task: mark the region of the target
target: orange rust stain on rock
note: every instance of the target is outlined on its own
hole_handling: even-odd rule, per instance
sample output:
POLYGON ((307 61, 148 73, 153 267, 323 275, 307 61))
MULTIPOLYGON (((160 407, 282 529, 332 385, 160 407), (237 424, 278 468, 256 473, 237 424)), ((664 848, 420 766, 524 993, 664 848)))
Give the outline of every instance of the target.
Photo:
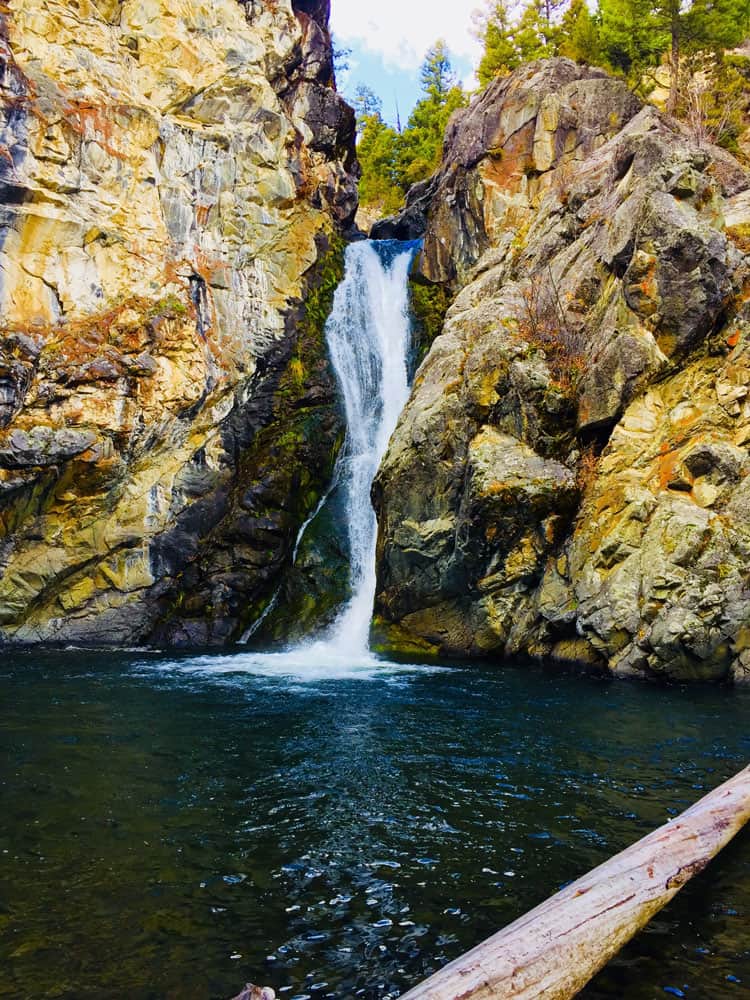
POLYGON ((116 113, 126 111, 126 108, 114 106, 109 107, 75 99, 70 99, 65 110, 66 119, 71 129, 85 139, 95 142, 111 156, 124 161, 128 154, 114 147, 114 134, 113 119, 116 113))
POLYGON ((205 227, 208 223, 212 205, 201 204, 196 207, 196 221, 199 227, 205 227))
POLYGON ((494 153, 482 164, 482 173, 485 178, 505 190, 518 190, 524 173, 533 167, 533 149, 536 119, 533 119, 513 135, 505 139, 500 146, 496 147, 494 153))
POLYGON ((656 279, 656 260, 649 261, 649 263, 643 278, 639 285, 641 293, 648 299, 656 299, 658 292, 658 285, 656 279))
POLYGON ((668 443, 664 442, 661 446, 661 454, 658 465, 659 485, 662 490, 666 490, 670 482, 674 480, 676 475, 679 458, 677 453, 671 449, 668 443))
POLYGON ((588 423, 591 415, 590 402, 583 397, 579 399, 578 412, 578 419, 579 425, 584 425, 588 423))
POLYGON ((697 421, 702 415, 700 412, 687 410, 683 413, 671 417, 671 421, 674 427, 688 428, 694 426, 697 421))
POLYGON ((224 273, 227 268, 226 262, 221 257, 209 255, 198 246, 196 245, 194 249, 194 263, 197 274, 205 280, 210 285, 215 277, 224 273))

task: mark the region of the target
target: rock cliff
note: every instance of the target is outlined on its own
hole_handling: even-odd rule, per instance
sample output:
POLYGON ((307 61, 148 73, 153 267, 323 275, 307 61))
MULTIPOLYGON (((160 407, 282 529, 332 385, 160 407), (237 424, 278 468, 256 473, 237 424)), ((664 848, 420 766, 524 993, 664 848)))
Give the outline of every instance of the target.
POLYGON ((697 145, 682 126, 650 107, 641 107, 620 81, 560 59, 531 65, 495 82, 448 126, 443 166, 435 177, 412 193, 404 216, 386 222, 382 235, 426 233, 415 281, 456 296, 418 376, 374 489, 380 519, 378 612, 407 640, 416 638, 443 652, 472 655, 528 655, 591 664, 618 674, 690 679, 747 679, 750 675, 750 276, 750 177, 722 150, 697 145))
POLYGON ((11 0, 0 5, 1 112, 0 165, 0 642, 211 643, 238 637, 270 597, 301 524, 327 483, 341 435, 321 329, 341 267, 341 237, 357 211, 353 113, 335 92, 326 0, 11 0))

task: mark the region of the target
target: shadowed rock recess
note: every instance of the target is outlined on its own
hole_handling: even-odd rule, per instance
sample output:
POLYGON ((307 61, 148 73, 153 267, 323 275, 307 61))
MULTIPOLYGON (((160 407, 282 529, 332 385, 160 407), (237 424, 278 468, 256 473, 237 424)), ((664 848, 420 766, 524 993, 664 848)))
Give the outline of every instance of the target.
POLYGON ((0 4, 1 113, 0 162, 0 643, 215 643, 237 638, 270 598, 289 559, 297 531, 326 488, 342 434, 323 338, 323 323, 342 269, 342 236, 352 223, 357 204, 353 112, 335 92, 327 2, 242 0, 85 0, 69 5, 47 0, 13 0, 0 4))
POLYGON ((750 270, 750 177, 732 157, 717 148, 697 145, 682 125, 637 101, 621 83, 600 72, 559 59, 530 65, 495 83, 449 124, 442 167, 432 180, 413 191, 403 217, 386 221, 383 235, 414 235, 420 221, 426 240, 414 279, 455 295, 441 331, 416 376, 414 389, 373 490, 380 517, 378 611, 395 634, 452 654, 533 656, 591 664, 618 674, 690 679, 750 679, 750 270))

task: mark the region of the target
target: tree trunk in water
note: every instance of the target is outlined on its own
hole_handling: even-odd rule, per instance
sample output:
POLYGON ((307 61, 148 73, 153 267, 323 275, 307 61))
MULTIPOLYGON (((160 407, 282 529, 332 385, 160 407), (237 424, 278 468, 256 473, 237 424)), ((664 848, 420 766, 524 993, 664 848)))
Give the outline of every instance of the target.
POLYGON ((750 766, 678 817, 575 882, 402 997, 406 1000, 528 1000, 542 996, 547 1000, 565 1000, 575 996, 596 973, 696 874, 701 871, 750 819, 750 766))

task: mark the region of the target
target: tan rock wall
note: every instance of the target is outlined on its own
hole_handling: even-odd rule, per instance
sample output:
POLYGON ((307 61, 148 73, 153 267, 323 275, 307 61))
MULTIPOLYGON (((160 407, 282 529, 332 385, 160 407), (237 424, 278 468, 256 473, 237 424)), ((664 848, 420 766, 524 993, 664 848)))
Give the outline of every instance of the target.
POLYGON ((420 279, 447 284, 457 296, 422 367, 375 486, 380 515, 378 609, 386 620, 444 652, 584 661, 623 675, 658 675, 680 680, 744 678, 750 675, 747 635, 750 624, 749 532, 745 503, 750 475, 747 387, 749 174, 721 149, 697 147, 685 129, 652 108, 640 109, 621 83, 564 59, 525 67, 493 85, 449 126, 443 167, 430 184, 420 279))
MULTIPOLYGON (((289 317, 305 294, 335 227, 349 224, 355 210, 352 115, 332 89, 328 27, 294 11, 291 0, 260 4, 223 0, 11 0, 3 9, 2 127, 0 137, 0 324, 0 524, 0 621, 7 639, 105 638, 100 616, 116 622, 116 641, 144 638, 152 624, 154 584, 161 599, 170 588, 154 559, 153 542, 197 502, 227 489, 252 433, 274 417, 271 401, 239 443, 227 428, 294 353, 295 328, 289 317), (320 140, 321 123, 308 121, 312 94, 328 116, 329 134, 320 140), (131 604, 150 608, 129 619, 112 611, 131 604)), ((211 526, 209 516, 193 532, 200 539, 211 526)))

